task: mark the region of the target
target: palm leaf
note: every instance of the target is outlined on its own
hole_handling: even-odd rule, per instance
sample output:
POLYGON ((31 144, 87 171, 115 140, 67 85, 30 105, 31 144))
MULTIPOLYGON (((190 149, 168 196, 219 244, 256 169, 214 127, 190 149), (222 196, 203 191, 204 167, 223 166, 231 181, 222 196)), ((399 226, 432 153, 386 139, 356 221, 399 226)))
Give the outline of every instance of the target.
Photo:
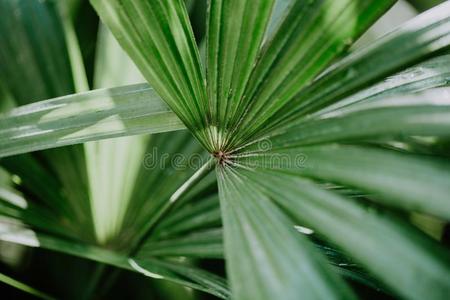
POLYGON ((273 299, 280 295, 287 299, 297 299, 300 293, 307 298, 354 298, 347 286, 329 268, 325 260, 303 239, 296 233, 290 220, 272 203, 270 199, 259 191, 255 186, 248 182, 244 182, 242 178, 232 170, 220 169, 218 171, 219 190, 224 226, 224 242, 227 264, 232 292, 235 299, 273 299))
POLYGON ((195 232, 195 231, 181 237, 174 238, 157 241, 149 241, 140 248, 138 257, 159 256, 174 256, 208 258, 223 258, 222 231, 220 227, 216 229, 211 229, 195 232))
MULTIPOLYGON (((36 101, 66 95, 74 92, 75 87, 72 74, 71 63, 62 20, 58 12, 58 8, 54 2, 41 2, 17 0, 13 1, 4 1, 0 4, 2 13, 6 15, 2 20, 0 27, 2 34, 2 47, 0 57, 0 62, 2 66, 0 74, 5 88, 10 94, 16 104, 24 105, 36 101), (24 81, 32 83, 26 89, 23 85, 24 81)), ((55 209, 60 208, 66 222, 72 225, 77 222, 79 227, 75 231, 83 232, 87 239, 92 238, 90 235, 92 226, 87 198, 86 173, 84 154, 80 146, 66 148, 60 151, 49 150, 38 154, 21 156, 13 159, 0 161, 10 172, 22 178, 23 185, 32 186, 34 181, 41 187, 48 183, 48 178, 57 175, 58 179, 54 187, 61 187, 56 192, 49 186, 44 188, 48 193, 52 194, 51 198, 64 197, 65 203, 57 204, 55 209), (21 161, 25 161, 29 165, 34 165, 36 169, 41 168, 47 169, 47 176, 40 179, 38 174, 29 174, 30 170, 21 165, 21 161)), ((7 136, 9 131, 18 129, 4 123, 6 119, 2 118, 1 122, 7 136)), ((12 140, 2 140, 2 149, 12 140)))
MULTIPOLYGON (((43 188, 37 191, 38 196, 37 199, 27 190, 24 196, 28 199, 23 199, 26 207, 18 207, 9 203, 2 203, 2 214, 15 218, 47 232, 55 233, 77 239, 81 243, 88 241, 91 243, 106 242, 106 238, 100 238, 97 229, 100 222, 117 221, 114 215, 111 214, 102 220, 94 209, 91 216, 91 209, 96 207, 95 204, 99 204, 98 199, 93 198, 89 200, 86 181, 80 179, 80 175, 84 175, 86 164, 84 158, 86 154, 91 163, 92 156, 88 153, 85 153, 81 147, 77 147, 70 150, 75 152, 77 156, 75 161, 69 161, 69 152, 65 154, 66 149, 62 150, 52 151, 53 155, 58 154, 58 169, 49 171, 42 168, 41 153, 37 153, 30 156, 16 156, 12 158, 4 159, 1 162, 21 178, 22 182, 18 188, 28 186, 32 190, 37 187, 43 188), (76 191, 79 185, 84 185, 83 188, 76 191), (47 202, 50 209, 41 202, 47 202), (57 189, 61 186, 61 192, 57 189), (60 173, 64 170, 64 174, 60 173), (31 202, 27 201, 31 198, 31 202)), ((62 102, 57 102, 61 99, 54 99, 43 103, 43 106, 39 106, 35 107, 36 111, 32 110, 34 104, 16 109, 9 113, 10 117, 17 117, 21 122, 25 122, 29 121, 30 116, 35 118, 29 125, 35 127, 38 132, 42 132, 40 125, 36 120, 40 120, 42 116, 42 112, 49 113, 48 117, 49 121, 46 125, 63 120, 63 122, 55 125, 51 130, 61 128, 64 123, 71 123, 70 118, 75 118, 82 117, 82 114, 90 114, 103 113, 102 109, 110 110, 115 108, 115 104, 111 103, 110 90, 102 90, 97 96, 110 98, 102 102, 95 95, 94 99, 89 100, 90 94, 95 92, 90 92, 83 94, 73 95, 76 99, 72 101, 71 97, 62 99, 62 102), (83 108, 86 103, 76 101, 83 97, 87 95, 87 106, 83 108), (49 107, 51 111, 46 111, 49 107)), ((142 196, 136 200, 144 201, 155 197, 152 203, 158 200, 157 205, 166 202, 171 193, 181 185, 185 177, 180 176, 178 180, 168 180, 162 186, 165 190, 163 194, 161 190, 155 190, 153 194, 142 196)), ((178 283, 182 284, 186 283, 192 287, 207 290, 208 280, 205 276, 205 272, 174 266, 174 269, 178 268, 184 273, 192 273, 196 279, 194 281, 186 280, 181 280, 187 275, 178 275, 178 283), (197 281, 202 284, 196 284, 197 281)), ((119 236, 129 236, 126 232, 122 232, 123 227, 109 224, 114 232, 113 236, 108 237, 108 242, 115 249, 122 247, 117 242, 119 236)), ((189 153, 198 151, 198 144, 191 147, 186 147, 186 142, 192 139, 185 134, 181 134, 178 139, 173 136, 166 136, 167 140, 173 142, 177 140, 181 142, 178 147, 182 145, 186 148, 182 150, 189 153)), ((162 120, 168 116, 164 113, 172 114, 176 123, 178 128, 185 128, 178 119, 167 107, 163 102, 160 102, 162 110, 158 113, 162 120)), ((139 216, 138 221, 145 220, 155 212, 151 206, 144 210, 136 211, 136 205, 133 210, 139 216)), ((121 98, 131 105, 137 100, 136 95, 133 90, 127 90, 124 94, 119 91, 120 97, 125 96, 127 92, 133 94, 128 100, 121 98)), ((148 98, 145 107, 139 106, 134 108, 134 114, 141 114, 140 117, 145 117, 145 111, 148 107, 148 98)), ((7 122, 5 128, 10 131, 16 129, 17 123, 12 124, 11 118, 8 117, 1 120, 7 122)), ((92 256, 93 259, 104 263, 115 265, 110 261, 104 261, 100 257, 105 253, 99 252, 97 257, 92 256)), ((121 214, 132 213, 133 209, 132 204, 130 210, 123 207, 118 207, 121 214)), ((104 115, 99 118, 90 119, 91 125, 101 122, 102 118, 109 117, 104 115)), ((148 145, 149 148, 154 147, 164 139, 154 139, 154 141, 148 145)), ((136 231, 145 229, 143 225, 138 223, 134 226, 130 226, 136 231)), ((144 122, 148 120, 155 120, 147 115, 147 120, 142 120, 141 129, 145 129, 148 124, 144 122)), ((64 248, 56 247, 53 250, 70 252, 70 245, 64 248)), ((16 241, 20 241, 20 235, 10 235, 9 233, 8 238, 16 241)), ((144 171, 139 175, 148 177, 148 173, 147 166, 143 166, 144 171)), ((44 4, 39 7, 43 10, 54 7, 50 5, 44 4)), ((36 139, 34 140, 49 145, 49 140, 42 139, 36 139)), ((130 110, 128 106, 121 114, 125 114, 125 120, 130 110)), ((123 188, 121 192, 128 188, 130 193, 133 187, 130 183, 128 186, 123 188)), ((219 285, 220 280, 216 279, 211 279, 215 286, 219 285)), ((144 265, 151 261, 151 257, 146 257, 146 262, 138 262, 144 265)), ((137 234, 133 236, 135 242, 141 238, 141 235, 137 234)), ((153 267, 147 267, 144 273, 148 275, 153 267)), ((149 89, 147 85, 140 85, 138 89, 144 88, 144 91, 149 89)), ((21 150, 25 152, 42 148, 30 148, 21 150)), ((66 68, 71 66, 66 64, 64 74, 71 74, 66 68)), ((157 171, 155 178, 163 178, 157 171)), ((41 66, 34 61, 29 63, 35 63, 38 70, 41 66)), ((108 137, 111 129, 110 127, 105 132, 108 137)), ((189 169, 186 169, 184 176, 189 175, 189 169)), ((32 29, 27 36, 28 37, 33 35, 32 29)), ((58 14, 51 15, 58 20, 58 14)), ((45 42, 45 40, 38 40, 39 44, 45 42)), ((134 204, 139 205, 140 201, 135 201, 134 204)), ((80 249, 81 252, 85 251, 90 252, 85 249, 80 249)), ((26 74, 28 70, 20 70, 26 74)), ((120 130, 124 130, 123 126, 119 126, 120 130)), ((31 92, 30 100, 34 99, 31 92)), ((136 157, 138 164, 140 164, 139 158, 136 157)), ((89 174, 90 180, 94 174, 89 174)), ((128 243, 126 249, 131 248, 128 243)), ((217 291, 217 295, 224 295, 217 291)), ((215 293, 212 287, 210 292, 215 293)), ((116 111, 115 116, 109 116, 116 119, 116 111)), ((62 44, 65 39, 60 39, 62 44)), ((19 95, 14 91, 14 96, 19 95)), ((55 237, 49 237, 50 241, 55 237)), ((125 239, 121 242, 125 245, 125 239)), ((148 96, 144 93, 143 98, 148 96)), ((27 22, 26 17, 23 22, 27 22)), ((51 139, 53 137, 47 137, 47 139, 51 139)), ((133 216, 134 221, 137 216, 133 216)), ((151 265, 157 264, 152 262, 151 265)), ((11 152, 8 155, 15 153, 11 152)), ((53 147, 55 143, 53 140, 53 147)))
POLYGON ((150 82, 157 92, 186 125, 199 139, 204 145, 206 140, 204 130, 203 132, 207 107, 204 83, 204 76, 200 67, 198 50, 194 42, 193 34, 188 21, 186 8, 183 1, 179 0, 166 2, 148 1, 93 0, 92 3, 103 21, 110 29, 121 45, 136 64, 145 78, 150 82))
POLYGON ((358 37, 386 10, 395 2, 389 0, 383 1, 331 1, 295 1, 285 18, 282 24, 263 50, 260 59, 255 67, 240 108, 240 114, 233 116, 234 122, 229 127, 234 128, 238 123, 242 129, 233 138, 232 146, 241 135, 248 134, 266 122, 268 118, 292 99, 296 93, 308 84, 358 37))
POLYGON ((1 36, 0 63, 2 67, 0 74, 2 81, 14 97, 15 102, 21 105, 40 100, 56 97, 74 92, 74 87, 72 73, 66 71, 70 69, 70 62, 61 19, 58 14, 57 7, 51 2, 12 0, 14 1, 1 1, 0 6, 2 13, 0 25, 1 36), (26 88, 22 87, 24 82, 33 82, 26 88), (47 22, 41 22, 43 18, 47 22))
POLYGON ((445 1, 443 0, 408 0, 408 1, 413 7, 419 11, 424 11, 433 7, 445 1))
POLYGON ((270 172, 265 175, 259 173, 243 171, 245 175, 263 185, 276 202, 293 213, 299 220, 318 231, 359 261, 388 286, 404 297, 412 299, 444 299, 450 290, 450 285, 448 279, 450 275, 450 258, 447 252, 436 243, 397 217, 380 209, 364 207, 361 203, 344 198, 320 188, 311 182, 291 176, 285 176, 270 172))
POLYGON ((194 230, 200 230, 213 227, 214 228, 221 225, 219 201, 218 197, 215 193, 210 196, 198 200, 193 203, 188 203, 181 209, 176 210, 161 221, 155 229, 154 234, 159 237, 164 238, 168 236, 174 236, 190 232, 194 230))
POLYGON ((398 207, 408 210, 424 212, 441 217, 448 220, 450 216, 450 206, 448 202, 450 172, 448 166, 448 161, 436 158, 429 158, 418 155, 406 155, 395 151, 362 146, 333 144, 331 145, 323 145, 286 148, 273 147, 277 150, 248 154, 236 155, 236 164, 258 169, 277 169, 286 172, 342 184, 369 192, 375 201, 379 201, 387 205, 398 207), (427 179, 435 178, 431 181, 427 179))
POLYGON ((16 222, 9 220, 2 219, 0 223, 0 240, 23 245, 30 247, 39 247, 50 250, 61 252, 118 267, 123 269, 137 272, 155 279, 164 279, 213 294, 221 298, 226 298, 227 292, 223 279, 207 272, 174 263, 161 261, 149 258, 142 260, 127 256, 108 250, 72 241, 46 234, 24 227, 16 222), (194 276, 185 276, 189 273, 194 276))
POLYGON ((218 135, 218 144, 208 150, 213 150, 223 147, 220 137, 224 134, 218 126, 225 124, 233 117, 241 99, 248 81, 263 39, 266 27, 269 21, 272 7, 275 1, 271 0, 253 1, 232 0, 230 1, 209 1, 207 45, 207 74, 210 123, 211 139, 215 139, 214 135, 218 135))
MULTIPOLYGON (((423 90, 448 85, 447 55, 426 59, 443 54, 450 43, 449 2, 420 15, 367 47, 359 49, 340 59, 354 42, 394 1, 210 1, 208 16, 206 68, 202 67, 184 1, 92 0, 96 11, 154 89, 145 84, 77 94, 16 108, 2 119, 2 156, 102 138, 187 128, 197 140, 184 131, 89 144, 2 159, 1 164, 23 181, 16 184, 23 194, 1 189, 0 213, 20 223, 3 222, 1 240, 59 251, 178 283, 222 297, 230 296, 223 279, 185 263, 174 262, 173 257, 225 258, 233 299, 316 298, 353 298, 353 292, 340 277, 378 284, 360 268, 360 264, 401 297, 439 299, 448 294, 448 256, 439 246, 388 209, 406 214, 412 211, 434 215, 447 220, 450 216, 448 201, 449 161, 438 156, 434 147, 449 136, 447 89, 423 90), (207 161, 200 169, 163 164, 179 155, 207 161), (204 148, 215 158, 220 202, 219 209, 215 176, 207 175, 213 165, 204 148), (301 233, 303 225, 318 232, 311 238, 301 233), (382 81, 386 77, 417 63, 421 64, 382 81), (345 254, 329 250, 328 244, 339 246, 345 254), (414 150, 396 148, 397 141, 414 150), (418 274, 427 278, 417 285, 418 274)), ((71 24, 60 20, 53 4, 12 1, 2 6, 6 11, 20 11, 0 24, 7 50, 0 50, 0 62, 5 65, 1 92, 21 105, 69 94, 86 86, 78 46, 71 24), (22 91, 20 79, 34 77, 42 71, 46 80, 37 82, 28 94, 22 91), (52 21, 42 25, 28 19, 27 10, 38 11, 52 21), (27 44, 26 67, 12 58, 27 44), (12 42, 11 25, 18 26, 20 43, 12 42), (60 86, 53 70, 66 73, 60 86), (53 37, 44 37, 33 29, 53 32, 53 37), (62 49, 52 62, 48 59, 55 49, 62 49)), ((117 47, 110 38, 100 38, 96 79, 98 87, 129 83, 125 75, 112 78, 107 73, 117 47)), ((132 68, 130 60, 119 59, 132 68)))
POLYGON ((24 292, 34 296, 41 299, 49 300, 54 299, 54 298, 30 286, 11 277, 4 274, 0 273, 0 282, 2 282, 13 287, 18 289, 24 292))
POLYGON ((401 72, 391 76, 379 83, 362 90, 331 105, 326 107, 316 113, 318 115, 357 103, 362 102, 371 102, 388 97, 401 96, 405 94, 410 94, 434 88, 448 86, 449 82, 450 70, 448 66, 450 59, 450 55, 444 55, 435 57, 413 66, 401 72))
POLYGON ((138 134, 170 131, 185 128, 180 121, 147 83, 122 87, 98 90, 61 97, 27 105, 14 109, 0 119, 1 130, 0 135, 1 146, 0 151, 0 156, 6 156, 60 146, 81 143, 102 138, 107 138, 138 134))
POLYGON ((315 120, 304 121, 299 124, 274 135, 271 139, 273 147, 280 145, 287 147, 334 142, 342 142, 356 140, 390 138, 394 139, 399 136, 425 136, 450 137, 450 89, 442 88, 409 95, 393 96, 371 102, 372 99, 323 114, 315 120))
POLYGON ((309 86, 297 94, 292 102, 272 117, 274 122, 282 120, 286 122, 312 112, 339 101, 344 97, 383 77, 391 74, 402 67, 406 67, 448 46, 450 42, 449 8, 450 3, 446 2, 414 18, 369 46, 355 51, 348 56, 331 67, 309 86), (295 110, 291 109, 295 106, 295 110))
MULTIPOLYGON (((131 201, 131 195, 137 175, 144 157, 147 144, 149 139, 149 135, 138 135, 92 142, 84 144, 89 178, 90 198, 97 240, 101 243, 105 243, 117 236, 122 228, 124 216, 131 201)), ((110 32, 104 25, 100 23, 96 55, 96 62, 94 76, 94 86, 105 88, 126 84, 131 84, 144 81, 140 73, 127 55, 120 47, 110 32)), ((145 97, 145 107, 148 107, 149 98, 145 97)), ((162 114, 165 120, 169 119, 162 114)), ((144 125, 147 129, 147 121, 144 125)), ((132 98, 134 104, 136 99, 132 98)))

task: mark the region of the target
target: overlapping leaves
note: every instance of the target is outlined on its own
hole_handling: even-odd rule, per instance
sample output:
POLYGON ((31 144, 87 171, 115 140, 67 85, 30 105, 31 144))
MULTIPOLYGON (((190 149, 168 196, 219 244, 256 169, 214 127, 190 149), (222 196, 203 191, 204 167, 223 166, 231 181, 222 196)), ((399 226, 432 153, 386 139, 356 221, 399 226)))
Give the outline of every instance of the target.
MULTIPOLYGON (((347 146, 322 146, 298 148, 298 144, 322 144, 391 138, 401 135, 420 135, 448 137, 446 99, 435 100, 447 92, 442 90, 428 94, 414 95, 393 101, 370 101, 370 91, 365 100, 345 100, 348 108, 332 111, 320 117, 302 117, 341 100, 346 96, 399 69, 448 46, 450 41, 449 3, 421 15, 367 48, 359 50, 323 71, 348 46, 385 10, 391 5, 392 1, 294 1, 282 21, 277 24, 264 42, 261 29, 269 25, 268 9, 273 5, 272 1, 210 1, 208 22, 207 49, 207 78, 208 103, 206 115, 202 110, 204 98, 195 99, 197 110, 206 121, 206 136, 193 132, 218 159, 218 174, 229 174, 219 176, 226 254, 234 298, 242 299, 252 297, 268 299, 282 295, 295 295, 301 278, 289 284, 291 264, 285 266, 277 248, 264 241, 264 235, 272 239, 278 218, 275 205, 265 212, 255 206, 247 208, 242 204, 257 202, 271 203, 263 194, 244 186, 245 179, 239 179, 240 168, 252 168, 252 159, 266 168, 273 168, 274 157, 286 155, 290 163, 277 166, 284 171, 351 186, 371 193, 383 203, 409 210, 422 211, 448 218, 448 168, 443 164, 376 149, 347 146), (262 153, 257 140, 272 131, 277 134, 270 140, 272 147, 270 154, 262 153), (250 280, 251 273, 256 270, 261 277, 266 274, 285 279, 278 282, 263 277, 250 280), (292 163, 300 152, 308 159, 306 166, 297 166, 292 163), (261 289, 261 283, 274 282, 267 290, 261 289), (246 12, 252 9, 258 12, 250 18, 246 12), (244 248, 249 251, 244 259, 240 258, 244 248), (425 183, 427 178, 436 178, 432 183, 425 183), (347 105, 351 102, 364 102, 356 105, 347 105), (258 217, 270 223, 256 221, 258 217), (292 128, 292 122, 301 123, 292 128), (271 210, 274 215, 265 215, 271 210)), ((110 26, 116 26, 124 34, 133 22, 126 24, 121 14, 122 27, 113 22, 113 14, 100 5, 100 1, 94 1, 100 14, 110 26)), ((412 91, 447 84, 447 74, 444 66, 437 76, 441 83, 426 81, 405 88, 412 91)), ((392 287, 407 296, 418 295, 424 291, 406 292, 410 284, 392 287)), ((441 281, 437 284, 435 297, 442 295, 448 288, 447 282, 441 281)), ((277 235, 295 238, 288 225, 283 225, 277 235)), ((135 1, 123 10, 130 12, 144 5, 135 1)), ((163 18, 160 26, 169 26, 172 32, 175 23, 163 18)), ((191 51, 192 57, 184 57, 184 64, 196 59, 196 52, 191 51)), ((178 52, 165 53, 161 45, 159 53, 164 53, 168 59, 178 52)), ((397 80, 396 84, 403 87, 413 83, 397 80)), ((137 43, 144 43, 136 36, 130 37, 137 43)), ((156 3, 144 9, 158 9, 156 3)), ((286 250, 284 254, 295 248, 294 244, 286 250)), ((315 278, 317 284, 327 280, 315 278)), ((442 61, 448 61, 448 57, 441 57, 442 61)), ((433 269, 433 264, 423 267, 433 269)), ((184 20, 182 12, 178 19, 184 20)), ((169 41, 163 38, 161 44, 169 41)))
MULTIPOLYGON (((250 1, 226 0, 209 2, 205 75, 183 1, 151 1, 91 0, 96 10, 155 90, 204 147, 216 158, 224 236, 224 246, 233 299, 241 299, 306 298, 350 298, 353 293, 307 240, 295 233, 293 220, 312 228, 356 259, 392 291, 405 297, 439 299, 449 294, 449 256, 439 245, 411 226, 405 218, 389 212, 392 207, 405 214, 411 211, 431 214, 446 220, 450 218, 449 190, 450 174, 449 162, 445 158, 420 154, 406 143, 388 151, 387 146, 407 138, 425 137, 437 142, 449 138, 449 91, 444 88, 420 93, 416 92, 449 84, 448 54, 423 62, 430 57, 444 54, 450 43, 450 3, 445 3, 419 16, 367 47, 357 50, 340 60, 349 46, 385 11, 392 5, 394 1, 287 1, 250 1), (348 187, 363 195, 352 200, 325 189, 324 182, 348 187), (421 62, 423 63, 370 87, 395 72, 421 62), (368 211, 365 203, 374 203, 377 212, 368 211)), ((155 231, 155 237, 170 237, 164 241, 145 244, 140 255, 161 253, 162 249, 173 255, 201 255, 219 258, 222 254, 214 241, 208 248, 206 239, 216 239, 220 230, 206 231, 182 239, 170 240, 171 228, 163 221, 155 231)), ((217 225, 217 210, 200 210, 190 222, 178 224, 175 233, 194 228, 200 223, 217 225)), ((178 220, 175 213, 165 221, 170 224, 178 220)), ((205 200, 199 207, 209 207, 211 200, 205 200)), ((167 194, 156 202, 163 205, 167 194)))

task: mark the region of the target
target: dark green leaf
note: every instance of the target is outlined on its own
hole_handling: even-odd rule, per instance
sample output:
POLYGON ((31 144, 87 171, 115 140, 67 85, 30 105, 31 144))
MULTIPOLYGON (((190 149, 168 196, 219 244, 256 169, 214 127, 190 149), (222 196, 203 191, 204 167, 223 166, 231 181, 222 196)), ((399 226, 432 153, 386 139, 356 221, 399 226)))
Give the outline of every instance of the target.
POLYGON ((165 240, 155 241, 151 240, 144 244, 138 253, 138 257, 144 258, 150 256, 182 256, 189 257, 212 258, 223 258, 222 232, 221 227, 217 229, 213 229, 190 233, 179 237, 165 240))
POLYGON ((329 192, 306 180, 284 175, 277 173, 269 173, 265 174, 243 171, 252 180, 258 182, 266 188, 275 200, 305 224, 324 235, 331 241, 353 256, 389 287, 404 297, 410 299, 445 299, 450 291, 450 257, 443 248, 411 226, 403 222, 393 215, 373 208, 365 207, 358 203, 329 192))
POLYGON ((238 114, 229 116, 233 118, 229 127, 230 137, 234 142, 243 136, 249 137, 277 111, 285 105, 289 104, 292 97, 308 84, 374 22, 385 11, 395 2, 388 0, 377 1, 347 0, 338 1, 332 0, 318 1, 294 1, 282 24, 272 38, 265 46, 250 79, 240 105, 238 114), (235 132, 237 124, 241 130, 235 132))
POLYGON ((405 154, 394 151, 359 146, 345 145, 323 145, 281 149, 269 151, 237 155, 235 164, 241 164, 250 168, 277 169, 286 172, 342 184, 369 192, 374 199, 390 206, 394 206, 409 210, 429 213, 450 220, 450 204, 448 200, 450 193, 450 162, 423 156, 405 154))
POLYGON ((307 240, 296 232, 291 222, 271 200, 259 190, 257 186, 247 181, 232 169, 217 167, 219 190, 224 228, 224 242, 228 274, 234 299, 298 299, 300 294, 305 299, 318 299, 353 298, 351 291, 330 268, 326 262, 307 240))
POLYGON ((136 272, 155 279, 164 279, 196 289, 207 292, 225 299, 228 293, 224 280, 221 278, 208 272, 189 267, 152 258, 141 259, 131 258, 119 253, 89 245, 75 242, 54 236, 45 234, 26 228, 15 222, 3 218, 0 221, 0 240, 23 245, 30 247, 38 247, 88 259, 136 272))
POLYGON ((56 299, 26 284, 6 275, 2 273, 0 273, 0 282, 4 283, 22 291, 29 294, 41 299, 51 300, 52 299, 56 299))
POLYGON ((225 125, 232 117, 240 102, 251 73, 252 69, 256 63, 256 57, 259 51, 266 27, 269 21, 274 0, 219 0, 209 2, 207 46, 207 69, 208 91, 209 111, 211 115, 211 135, 218 135, 218 138, 213 138, 217 143, 212 150, 223 148, 221 136, 225 133, 221 131, 225 125))

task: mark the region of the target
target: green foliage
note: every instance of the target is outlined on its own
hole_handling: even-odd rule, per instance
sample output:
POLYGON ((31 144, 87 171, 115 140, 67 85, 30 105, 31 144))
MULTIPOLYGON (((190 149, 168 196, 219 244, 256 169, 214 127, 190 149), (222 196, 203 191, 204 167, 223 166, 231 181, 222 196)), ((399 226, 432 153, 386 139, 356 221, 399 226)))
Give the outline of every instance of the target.
MULTIPOLYGON (((355 284, 407 299, 445 299, 450 293, 450 257, 439 234, 427 235, 429 225, 410 222, 411 216, 423 216, 441 226, 450 220, 450 165, 448 151, 450 132, 450 1, 424 12, 365 47, 349 50, 356 40, 396 2, 392 0, 208 0, 206 19, 205 37, 196 43, 186 7, 199 7, 191 1, 121 0, 90 0, 100 19, 92 88, 90 92, 79 38, 83 38, 73 25, 83 1, 0 0, 0 99, 0 164, 4 169, 0 186, 0 241, 61 252, 93 261, 89 287, 71 298, 107 298, 108 289, 127 271, 170 282, 222 298, 243 299, 350 299, 362 296, 355 284), (203 270, 203 263, 213 260, 226 265, 226 275, 215 269, 203 270)), ((44 298, 49 296, 3 274, 0 280, 44 298)), ((173 289, 162 292, 166 297, 187 298, 188 291, 173 289)), ((165 285, 151 281, 150 293, 161 293, 165 285)))

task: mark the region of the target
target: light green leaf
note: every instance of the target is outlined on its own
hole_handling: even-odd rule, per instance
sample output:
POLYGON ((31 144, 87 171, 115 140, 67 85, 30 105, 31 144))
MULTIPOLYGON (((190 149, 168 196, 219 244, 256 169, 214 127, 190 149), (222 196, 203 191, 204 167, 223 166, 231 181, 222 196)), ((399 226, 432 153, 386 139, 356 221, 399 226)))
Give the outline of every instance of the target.
POLYGON ((165 101, 184 123, 199 139, 203 144, 207 140, 203 128, 205 127, 207 106, 206 91, 197 47, 195 43, 184 1, 180 0, 166 1, 148 1, 132 0, 128 1, 116 0, 91 0, 92 4, 103 21, 110 29, 120 44, 134 62, 143 75, 161 97, 165 101))
POLYGON ((276 134, 271 140, 273 147, 288 147, 312 144, 349 141, 354 140, 366 140, 376 138, 394 138, 398 136, 417 136, 450 137, 450 88, 442 88, 410 95, 401 95, 377 100, 373 102, 366 102, 354 104, 328 113, 323 114, 319 117, 289 128, 282 133, 276 134))
MULTIPOLYGON (((84 147, 89 181, 89 195, 97 241, 103 244, 112 239, 116 238, 122 227, 123 219, 131 199, 131 195, 137 175, 143 160, 149 135, 136 135, 119 138, 115 138, 85 143, 84 147)), ((131 60, 121 48, 106 26, 100 23, 97 43, 94 76, 94 88, 109 88, 129 84, 134 84, 146 81, 131 60)))
POLYGON ((80 143, 96 139, 138 134, 170 131, 184 128, 181 122, 148 84, 140 84, 117 88, 98 90, 61 97, 19 107, 0 117, 0 157, 71 144, 80 143))
POLYGON ((94 75, 94 88, 109 88, 126 85, 141 83, 146 81, 135 65, 123 49, 122 49, 117 41, 108 28, 102 22, 99 25, 95 62, 94 75))
POLYGON ((360 102, 372 102, 380 99, 419 92, 434 88, 446 86, 450 85, 450 55, 448 54, 433 58, 424 62, 420 63, 397 74, 389 77, 381 82, 361 91, 356 93, 318 111, 315 115, 319 115, 348 106, 360 102))
POLYGON ((58 7, 61 18, 62 28, 63 29, 67 47, 67 53, 69 57, 73 80, 76 92, 82 92, 90 90, 86 74, 86 70, 84 64, 74 23, 75 14, 81 4, 80 0, 69 0, 65 1, 57 1, 56 4, 58 7))
POLYGON ((273 6, 271 16, 268 24, 267 27, 264 38, 264 42, 267 42, 267 40, 271 40, 276 33, 279 27, 280 27, 292 6, 295 1, 296 0, 275 0, 273 6))
POLYGON ((288 217, 265 195, 253 184, 247 181, 232 169, 218 167, 219 192, 224 226, 224 242, 228 274, 234 299, 298 299, 299 295, 306 299, 318 299, 353 298, 351 291, 330 268, 326 262, 307 240, 297 233, 288 217))
POLYGON ((396 71, 400 68, 410 65, 450 45, 450 1, 440 5, 414 18, 367 47, 357 50, 329 68, 313 83, 296 95, 294 100, 287 105, 272 118, 271 122, 285 123, 304 115, 316 111, 340 100, 344 97, 396 71))
POLYGON ((343 249, 362 264, 385 284, 400 295, 409 299, 445 299, 450 291, 450 258, 447 252, 431 239, 393 215, 377 209, 363 206, 359 203, 325 190, 307 180, 272 172, 262 173, 243 171, 244 175, 265 187, 275 200, 304 224, 312 228, 343 249))
POLYGON ((374 22, 395 2, 391 0, 374 1, 350 0, 326 0, 324 1, 294 1, 282 24, 272 38, 264 47, 250 79, 239 108, 239 113, 232 116, 229 127, 231 133, 229 138, 235 141, 243 137, 251 136, 277 111, 285 105, 289 104, 292 97, 308 84, 374 22), (239 131, 234 130, 239 123, 239 131))
MULTIPOLYGON (((216 1, 208 1, 208 11, 207 58, 207 71, 208 89, 209 111, 211 115, 210 123, 221 130, 234 114, 239 104, 253 68, 256 63, 256 58, 259 51, 266 27, 269 21, 274 0, 262 0, 258 1, 248 0, 220 0, 216 1)), ((218 144, 211 150, 216 150, 222 147, 220 138, 215 140, 218 144)), ((219 135, 224 134, 219 131, 219 135)))

